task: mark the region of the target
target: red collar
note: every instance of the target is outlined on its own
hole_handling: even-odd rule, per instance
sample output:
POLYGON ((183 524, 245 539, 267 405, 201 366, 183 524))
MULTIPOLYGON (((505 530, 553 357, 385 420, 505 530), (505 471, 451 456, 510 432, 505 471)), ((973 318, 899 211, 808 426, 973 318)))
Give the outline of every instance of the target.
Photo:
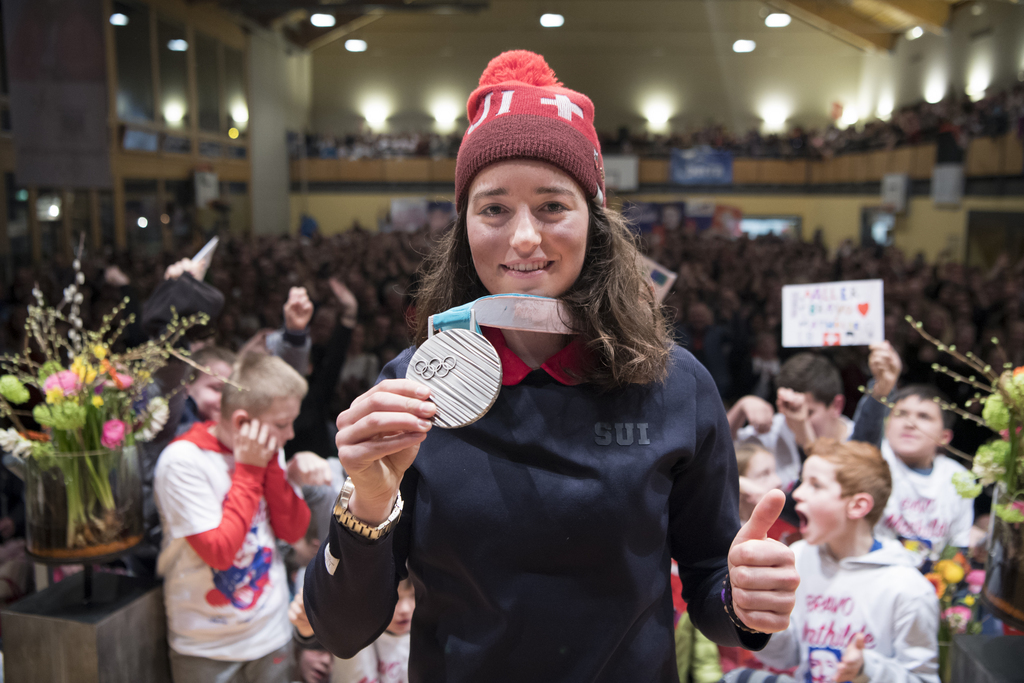
MULTIPOLYGON (((589 369, 591 357, 578 335, 565 347, 549 358, 540 367, 562 385, 574 386, 584 382, 589 369)), ((481 326, 482 333, 491 343, 497 351, 502 367, 502 386, 516 386, 533 370, 509 348, 500 329, 481 326)))
POLYGON ((229 455, 234 452, 210 433, 209 429, 216 424, 212 421, 198 422, 192 425, 190 429, 172 441, 186 441, 192 443, 202 449, 229 455))

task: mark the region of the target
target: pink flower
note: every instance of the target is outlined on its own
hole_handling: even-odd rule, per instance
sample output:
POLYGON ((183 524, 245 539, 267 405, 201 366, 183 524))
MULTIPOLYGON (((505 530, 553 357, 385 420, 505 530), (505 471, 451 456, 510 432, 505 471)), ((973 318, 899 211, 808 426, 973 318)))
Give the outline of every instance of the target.
POLYGON ((1014 509, 1024 514, 1024 501, 1014 501, 1010 506, 1011 509, 1014 509))
POLYGON ((971 593, 976 594, 981 592, 985 579, 985 571, 982 569, 976 569, 968 573, 965 578, 971 593))
POLYGON ((78 392, 81 387, 81 382, 77 374, 70 370, 63 370, 48 376, 44 383, 44 391, 47 392, 55 388, 59 388, 65 396, 78 392))
POLYGON ((125 390, 131 387, 133 383, 132 378, 128 375, 111 370, 110 372, 112 379, 104 381, 104 388, 114 388, 118 390, 125 390))
POLYGON ((972 615, 971 609, 965 606, 959 605, 948 608, 942 615, 954 633, 964 633, 971 619, 972 615))
POLYGON ((126 426, 123 421, 116 419, 110 419, 103 426, 101 441, 102 445, 107 448, 115 448, 120 446, 125 436, 126 426))

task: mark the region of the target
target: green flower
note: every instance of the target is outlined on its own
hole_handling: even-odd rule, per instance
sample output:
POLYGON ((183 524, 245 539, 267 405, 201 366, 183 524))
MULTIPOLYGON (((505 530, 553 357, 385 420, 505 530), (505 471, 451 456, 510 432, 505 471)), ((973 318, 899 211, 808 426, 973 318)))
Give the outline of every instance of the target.
POLYGON ((1006 441, 998 439, 985 444, 978 448, 973 461, 972 472, 980 481, 982 485, 989 485, 999 480, 1006 473, 1006 466, 1010 453, 1010 444, 1006 441))
POLYGON ((1024 522, 1024 515, 1017 505, 1008 505, 998 504, 994 506, 995 513, 999 518, 1008 523, 1017 523, 1024 522))
POLYGON ((44 363, 39 370, 38 376, 40 385, 44 384, 46 379, 51 375, 61 371, 65 368, 58 362, 50 360, 44 363))
POLYGON ((1009 428, 1010 414, 1008 409, 999 393, 994 393, 986 399, 982 415, 983 419, 991 429, 998 432, 1009 428))
POLYGON ((23 383, 15 376, 8 374, 0 377, 0 395, 12 403, 17 404, 22 404, 29 400, 30 395, 23 383))
POLYGON ((964 471, 959 471, 953 475, 952 482, 957 492, 962 498, 969 499, 976 498, 982 491, 982 485, 972 473, 964 471))
POLYGON ((85 425, 86 417, 86 408, 69 401, 63 403, 50 405, 46 404, 38 404, 33 410, 33 418, 42 425, 65 431, 80 429, 85 425))

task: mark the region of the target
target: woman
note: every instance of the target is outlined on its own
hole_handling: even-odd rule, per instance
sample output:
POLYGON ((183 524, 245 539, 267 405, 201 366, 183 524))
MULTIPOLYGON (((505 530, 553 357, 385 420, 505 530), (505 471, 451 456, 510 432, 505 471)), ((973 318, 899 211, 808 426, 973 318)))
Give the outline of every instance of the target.
POLYGON ((428 263, 417 300, 418 344, 426 341, 428 317, 489 294, 518 293, 561 299, 576 335, 482 328, 502 360, 502 389, 489 413, 461 430, 430 429, 435 410, 427 387, 404 378, 413 348, 385 367, 384 379, 337 418, 339 456, 350 480, 351 497, 339 499, 327 542, 305 576, 306 609, 319 641, 340 657, 351 656, 386 628, 397 599, 396 585, 409 571, 417 591, 417 607, 412 626, 410 681, 676 681, 669 560, 677 559, 693 621, 713 640, 760 649, 771 632, 785 629, 798 581, 789 549, 762 539, 781 508, 781 496, 770 496, 738 536, 736 467, 723 407, 709 374, 686 352, 669 344, 665 322, 636 263, 636 251, 620 217, 604 208, 603 174, 590 99, 561 86, 541 57, 521 50, 493 59, 468 103, 471 122, 457 159, 456 199, 460 217, 428 263))

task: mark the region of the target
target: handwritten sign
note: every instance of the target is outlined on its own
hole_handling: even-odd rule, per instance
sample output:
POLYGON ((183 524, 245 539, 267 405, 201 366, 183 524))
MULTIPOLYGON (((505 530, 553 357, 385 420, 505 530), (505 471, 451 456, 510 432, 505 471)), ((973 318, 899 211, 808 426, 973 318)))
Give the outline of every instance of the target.
POLYGON ((883 280, 861 280, 786 286, 782 289, 783 346, 788 348, 867 345, 884 341, 883 280))

